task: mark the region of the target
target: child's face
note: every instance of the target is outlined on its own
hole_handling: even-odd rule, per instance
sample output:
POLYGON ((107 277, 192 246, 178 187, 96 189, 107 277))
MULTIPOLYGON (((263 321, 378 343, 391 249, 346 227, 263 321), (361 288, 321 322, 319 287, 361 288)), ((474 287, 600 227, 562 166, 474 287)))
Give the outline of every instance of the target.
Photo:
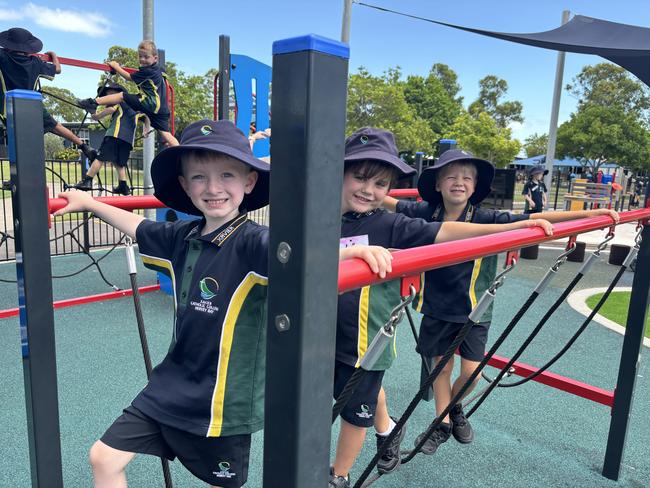
POLYGON ((256 171, 251 171, 249 166, 231 157, 220 154, 211 154, 203 158, 199 158, 193 155, 187 157, 182 163, 183 173, 179 178, 180 183, 192 202, 204 216, 208 224, 218 227, 239 215, 239 208, 245 195, 250 193, 254 188, 258 175, 256 171))
POLYGON ((157 62, 158 58, 157 54, 153 54, 147 49, 140 48, 138 51, 138 55, 139 65, 142 67, 146 67, 151 66, 157 62))
POLYGON ((473 194, 475 190, 477 181, 477 172, 476 167, 472 164, 458 164, 452 163, 440 169, 436 181, 436 190, 440 191, 445 205, 465 205, 473 194))
POLYGON ((542 180, 543 176, 543 174, 544 173, 540 172, 532 175, 532 180, 534 181, 538 181, 542 180))
POLYGON ((390 189, 392 173, 388 170, 371 177, 367 176, 362 166, 345 171, 342 192, 342 213, 353 212, 364 213, 379 208, 390 189))

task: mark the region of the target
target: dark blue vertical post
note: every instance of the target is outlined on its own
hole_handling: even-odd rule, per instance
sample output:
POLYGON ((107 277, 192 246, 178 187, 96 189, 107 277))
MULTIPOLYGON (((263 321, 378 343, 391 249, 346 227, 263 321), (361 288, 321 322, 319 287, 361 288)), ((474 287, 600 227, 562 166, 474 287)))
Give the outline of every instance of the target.
POLYGON ((218 97, 217 104, 218 113, 216 118, 219 120, 229 120, 230 92, 230 71, 231 67, 230 58, 230 38, 226 35, 219 35, 219 54, 218 93, 215 95, 218 97))
POLYGON ((269 264, 268 327, 264 452, 264 487, 300 488, 326 486, 328 478, 335 341, 341 194, 345 130, 347 74, 349 51, 347 45, 316 36, 306 36, 276 42, 273 46, 272 105, 272 135, 271 156, 272 166, 270 216, 271 227, 269 264))
MULTIPOLYGON (((634 392, 644 335, 645 319, 648 309, 648 300, 650 288, 650 225, 644 225, 642 233, 642 241, 638 253, 629 306, 626 327, 612 412, 606 451, 602 475, 610 479, 618 480, 623 457, 633 400, 634 392)), ((645 206, 650 206, 650 184, 646 187, 645 206)))
POLYGON ((15 242, 18 294, 19 300, 21 340, 23 364, 32 483, 33 487, 63 487, 60 441, 55 345, 48 221, 48 212, 44 162, 42 99, 40 93, 24 90, 14 90, 7 93, 7 121, 15 242))

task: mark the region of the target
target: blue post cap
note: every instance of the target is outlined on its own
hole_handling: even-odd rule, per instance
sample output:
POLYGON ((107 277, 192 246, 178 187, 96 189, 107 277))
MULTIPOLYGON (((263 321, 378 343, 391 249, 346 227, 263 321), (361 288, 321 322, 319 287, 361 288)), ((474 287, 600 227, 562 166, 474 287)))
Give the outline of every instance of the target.
POLYGON ((41 100, 42 96, 41 93, 31 90, 19 89, 15 89, 7 92, 6 97, 8 99, 12 98, 29 99, 41 100))
POLYGON ((349 47, 347 44, 314 34, 307 35, 275 41, 273 44, 273 55, 280 54, 285 54, 304 51, 317 51, 323 53, 328 54, 346 59, 349 59, 349 47))
POLYGON ((454 139, 440 139, 439 142, 440 143, 456 144, 458 142, 454 139))
POLYGON ((418 155, 424 155, 424 152, 420 151, 419 151, 414 154, 418 155))

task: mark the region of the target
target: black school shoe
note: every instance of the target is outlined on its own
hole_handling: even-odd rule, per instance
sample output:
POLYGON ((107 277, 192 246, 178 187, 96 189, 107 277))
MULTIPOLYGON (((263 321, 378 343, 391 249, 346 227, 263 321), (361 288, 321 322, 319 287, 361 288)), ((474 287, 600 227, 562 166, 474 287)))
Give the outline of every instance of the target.
POLYGON ((93 189, 93 178, 91 177, 86 176, 75 185, 74 188, 79 189, 77 190, 89 191, 93 189))
POLYGON ((85 99, 78 99, 76 100, 76 104, 83 109, 90 113, 94 113, 97 109, 98 105, 94 98, 89 98, 85 99))
POLYGON ((119 182, 118 186, 114 187, 113 188, 113 193, 116 194, 120 194, 126 196, 130 195, 131 193, 130 189, 126 181, 119 181, 119 182))
POLYGON ((449 413, 452 424, 452 432, 453 436, 459 443, 466 444, 471 443, 474 439, 474 432, 462 409, 462 404, 458 403, 451 409, 449 413))
MULTIPOLYGON (((400 445, 405 435, 406 425, 404 425, 397 435, 394 438, 389 446, 380 459, 377 464, 377 470, 382 474, 386 474, 390 473, 399 467, 401 462, 400 445)), ((376 433, 377 445, 377 450, 379 450, 387 436, 381 436, 376 433)), ((392 420, 397 422, 397 418, 392 420)))
MULTIPOLYGON (((451 435, 451 426, 448 424, 440 424, 431 434, 419 451, 426 455, 434 455, 439 446, 448 440, 451 435)), ((425 433, 423 432, 416 438, 415 445, 419 444, 425 433)))
POLYGON ((79 146, 79 148, 82 152, 88 159, 91 163, 92 162, 96 159, 97 159, 98 154, 97 150, 96 150, 87 144, 84 143, 79 146))
POLYGON ((334 473, 333 468, 330 468, 330 477, 328 487, 331 488, 350 488, 350 484, 349 477, 335 476, 334 473))

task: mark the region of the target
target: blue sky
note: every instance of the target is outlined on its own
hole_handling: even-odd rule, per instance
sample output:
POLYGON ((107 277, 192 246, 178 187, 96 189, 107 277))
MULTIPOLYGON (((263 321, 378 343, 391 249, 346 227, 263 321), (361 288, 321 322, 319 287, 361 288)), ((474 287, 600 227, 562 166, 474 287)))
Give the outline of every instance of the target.
MULTIPOLYGON (((523 102, 525 123, 513 127, 514 135, 521 139, 534 132, 547 132, 556 61, 556 52, 523 46, 385 13, 354 4, 352 14, 350 71, 355 72, 361 64, 376 75, 391 67, 400 66, 404 74, 427 74, 433 63, 446 63, 457 72, 466 104, 476 98, 479 79, 491 73, 505 79, 509 85, 508 98, 523 102)), ((218 35, 231 35, 231 52, 248 55, 270 64, 272 41, 313 32, 336 40, 340 38, 343 0, 278 0, 218 1, 190 0, 175 2, 158 0, 155 5, 155 39, 159 47, 165 49, 168 60, 176 62, 183 71, 192 74, 201 74, 218 65, 218 35)), ((116 44, 135 47, 142 36, 141 1, 51 0, 21 2, 0 0, 0 30, 15 26, 27 28, 44 41, 44 50, 53 50, 61 56, 96 61, 103 61, 109 47, 116 44)), ((560 24, 562 10, 624 23, 650 26, 650 10, 645 0, 546 0, 537 2, 505 0, 487 2, 482 0, 445 2, 434 0, 364 0, 369 3, 434 19, 468 26, 510 32, 536 32, 552 29, 560 24)), ((98 73, 66 66, 56 79, 54 85, 70 89, 80 96, 91 96, 96 89, 98 73)), ((584 65, 600 62, 601 58, 568 53, 566 61, 564 82, 570 81, 584 65)), ((575 100, 563 90, 559 122, 567 119, 575 107, 575 100)))

